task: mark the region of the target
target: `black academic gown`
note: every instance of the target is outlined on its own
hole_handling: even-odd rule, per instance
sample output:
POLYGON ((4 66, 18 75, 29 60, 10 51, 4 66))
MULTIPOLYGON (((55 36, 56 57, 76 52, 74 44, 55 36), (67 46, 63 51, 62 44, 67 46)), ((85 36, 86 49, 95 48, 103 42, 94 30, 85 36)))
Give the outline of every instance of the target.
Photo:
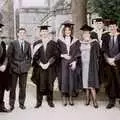
MULTIPOLYGON (((32 78, 31 78, 34 83, 38 86, 39 86, 40 92, 44 94, 42 95, 47 95, 49 91, 50 92, 51 90, 51 92, 53 91, 53 87, 54 81, 56 77, 57 73, 56 72, 56 62, 59 56, 59 53, 57 47, 57 43, 54 41, 52 40, 48 42, 46 49, 46 50, 45 52, 43 44, 38 50, 37 50, 33 57, 33 69, 32 78), (46 64, 49 60, 50 64, 50 65, 48 69, 47 70, 43 70, 39 64, 41 61, 44 64, 46 64)), ((42 40, 41 43, 42 44, 42 40)), ((40 43, 39 41, 38 43, 40 43)))
POLYGON ((104 64, 106 69, 105 70, 107 79, 106 77, 106 84, 105 89, 106 87, 106 92, 109 98, 113 99, 118 98, 120 98, 120 35, 117 36, 116 46, 115 47, 113 51, 110 47, 110 41, 111 37, 110 37, 109 33, 105 33, 107 34, 103 34, 102 38, 103 42, 102 49, 104 53, 104 55, 108 56, 109 57, 115 58, 115 61, 116 67, 110 66, 106 61, 104 64), (111 53, 112 51, 112 55, 111 53))
MULTIPOLYGON (((105 61, 102 50, 102 46, 100 46, 100 52, 99 65, 99 79, 101 84, 104 83, 105 83, 106 75, 105 73, 104 62, 105 61)), ((91 38, 93 39, 97 39, 99 43, 98 34, 96 31, 92 31, 91 34, 91 38)), ((102 34, 107 33, 103 28, 102 34)), ((102 40, 101 37, 100 40, 102 40)), ((102 38, 102 35, 101 36, 102 38)))
POLYGON ((71 63, 74 61, 76 61, 77 55, 77 50, 79 41, 74 39, 75 38, 71 37, 71 42, 70 49, 69 53, 68 53, 64 38, 62 38, 58 39, 58 46, 60 53, 60 55, 65 54, 69 54, 70 57, 71 55, 71 59, 69 60, 63 59, 65 58, 60 57, 61 60, 59 64, 59 74, 58 78, 59 82, 59 88, 62 94, 65 95, 63 94, 70 96, 76 95, 74 94, 78 91, 77 80, 75 78, 75 70, 73 71, 70 66, 70 62, 71 63))
MULTIPOLYGON (((3 109, 5 105, 4 104, 4 94, 5 90, 9 90, 11 82, 11 77, 9 73, 9 66, 7 65, 7 67, 5 71, 3 72, 0 71, 0 110, 2 107, 3 109)), ((7 64, 5 61, 6 61, 6 46, 4 42, 2 40, 0 47, 1 45, 1 49, 0 62, 0 66, 4 64, 7 64)))
MULTIPOLYGON (((3 72, 0 71, 0 88, 3 89, 9 90, 11 79, 11 77, 9 73, 9 65, 7 65, 6 70, 3 72)), ((0 59, 0 66, 4 64, 6 57, 6 45, 2 40, 1 45, 1 46, 3 50, 1 51, 3 51, 1 56, 0 59)), ((7 64, 7 63, 6 62, 6 64, 7 64)))
MULTIPOLYGON (((98 41, 93 40, 90 44, 91 45, 90 54, 89 68, 88 75, 88 87, 92 87, 98 89, 99 89, 100 85, 99 76, 99 55, 100 47, 98 41)), ((81 90, 83 88, 82 73, 82 60, 80 55, 79 56, 77 62, 78 66, 77 64, 77 70, 78 68, 77 72, 79 69, 79 73, 77 74, 81 77, 79 78, 80 80, 79 84, 80 82, 80 86, 81 90)), ((80 50, 81 44, 85 44, 81 42, 79 44, 79 54, 82 54, 81 53, 81 48, 80 50)))

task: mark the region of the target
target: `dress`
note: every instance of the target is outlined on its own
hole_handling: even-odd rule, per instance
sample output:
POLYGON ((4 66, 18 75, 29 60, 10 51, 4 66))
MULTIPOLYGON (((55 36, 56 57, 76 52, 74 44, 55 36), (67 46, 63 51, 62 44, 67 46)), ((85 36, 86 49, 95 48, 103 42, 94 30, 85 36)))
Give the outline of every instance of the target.
POLYGON ((80 66, 81 67, 80 76, 83 76, 81 77, 80 88, 86 89, 92 87, 98 89, 100 85, 99 78, 99 53, 100 49, 99 44, 97 41, 98 40, 92 40, 89 42, 85 42, 81 41, 80 43, 80 47, 79 47, 81 55, 81 60, 80 58, 78 62, 82 64, 78 66, 80 66))
POLYGON ((87 44, 81 44, 81 49, 80 47, 81 51, 82 65, 82 69, 83 83, 83 88, 88 88, 88 77, 89 69, 90 55, 90 51, 91 47, 89 43, 87 44))

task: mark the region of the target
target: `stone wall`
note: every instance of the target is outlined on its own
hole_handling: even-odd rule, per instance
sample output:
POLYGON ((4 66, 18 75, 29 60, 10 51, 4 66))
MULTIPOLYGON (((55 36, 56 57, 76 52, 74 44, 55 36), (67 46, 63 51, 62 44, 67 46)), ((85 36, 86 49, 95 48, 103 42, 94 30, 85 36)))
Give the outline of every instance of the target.
POLYGON ((4 39, 6 42, 10 42, 9 41, 14 39, 14 13, 13 4, 13 0, 0 0, 0 6, 1 4, 0 8, 1 6, 1 11, 0 11, 2 16, 1 21, 0 19, 1 23, 2 23, 6 26, 3 27, 3 31, 2 36, 7 37, 4 39))
POLYGON ((44 18, 44 16, 48 13, 48 9, 46 8, 23 8, 19 10, 19 27, 25 27, 27 31, 27 35, 29 42, 31 42, 37 39, 39 39, 39 30, 38 26, 40 25, 42 18, 44 18))

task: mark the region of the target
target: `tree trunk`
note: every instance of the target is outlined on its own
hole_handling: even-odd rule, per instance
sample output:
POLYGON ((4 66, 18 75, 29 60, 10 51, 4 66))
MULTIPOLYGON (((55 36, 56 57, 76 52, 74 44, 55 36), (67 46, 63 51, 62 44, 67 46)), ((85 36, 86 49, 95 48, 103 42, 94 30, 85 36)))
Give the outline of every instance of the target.
POLYGON ((87 23, 87 0, 72 0, 72 18, 74 24, 75 24, 74 28, 75 27, 74 29, 75 37, 79 38, 80 36, 80 28, 83 24, 87 23))

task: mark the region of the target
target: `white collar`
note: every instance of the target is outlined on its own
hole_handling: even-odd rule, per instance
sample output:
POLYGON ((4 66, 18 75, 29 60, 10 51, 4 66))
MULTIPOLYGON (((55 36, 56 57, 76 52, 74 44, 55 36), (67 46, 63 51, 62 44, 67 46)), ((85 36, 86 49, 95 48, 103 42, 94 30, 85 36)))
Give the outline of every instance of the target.
POLYGON ((38 48, 39 50, 42 45, 42 43, 38 43, 38 44, 34 46, 32 53, 32 58, 34 55, 38 50, 38 48))
POLYGON ((46 41, 42 40, 42 45, 46 45, 52 40, 47 39, 46 41))
POLYGON ((104 31, 104 29, 99 29, 101 30, 97 29, 94 29, 93 32, 99 33, 103 33, 104 31))
POLYGON ((71 37, 70 36, 66 36, 65 39, 71 39, 71 37))
POLYGON ((116 37, 120 34, 118 33, 114 34, 114 35, 111 33, 108 34, 111 36, 115 36, 116 37))
POLYGON ((19 43, 24 43, 24 40, 18 39, 19 43))
MULTIPOLYGON (((77 41, 79 40, 77 39, 74 37, 73 37, 70 47, 72 45, 77 41)), ((64 37, 60 37, 59 40, 66 44, 65 39, 64 37)))
POLYGON ((89 44, 95 41, 99 41, 97 39, 93 39, 89 41, 84 41, 80 40, 80 43, 87 44, 89 44))

